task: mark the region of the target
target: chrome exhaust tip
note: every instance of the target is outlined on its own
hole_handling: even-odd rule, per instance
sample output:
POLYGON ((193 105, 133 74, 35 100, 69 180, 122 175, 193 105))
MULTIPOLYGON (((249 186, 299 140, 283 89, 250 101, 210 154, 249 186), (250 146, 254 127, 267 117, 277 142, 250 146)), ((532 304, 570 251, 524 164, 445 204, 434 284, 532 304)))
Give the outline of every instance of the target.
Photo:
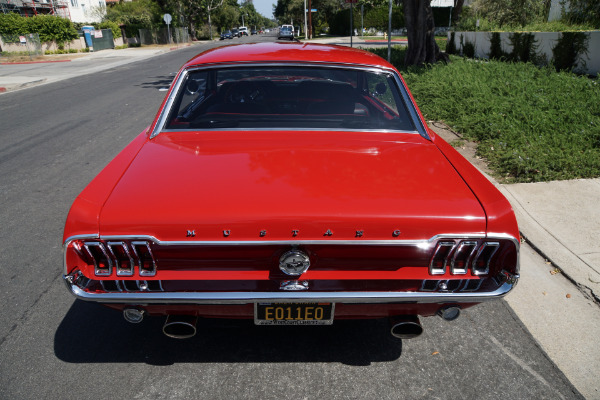
POLYGON ((197 316, 193 315, 168 315, 163 328, 163 332, 166 336, 177 339, 185 339, 193 337, 196 333, 197 316))
POLYGON ((391 329, 390 331, 393 336, 400 339, 409 339, 414 338, 419 336, 423 333, 423 329, 417 316, 403 316, 401 317, 396 317, 390 318, 391 329))
POLYGON ((144 310, 142 310, 135 308, 124 308, 123 313, 124 318, 127 322, 134 323, 141 323, 144 317, 144 310))
POLYGON ((447 307, 441 308, 437 313, 440 317, 447 321, 452 321, 456 319, 460 316, 460 307, 453 306, 449 306, 447 307))

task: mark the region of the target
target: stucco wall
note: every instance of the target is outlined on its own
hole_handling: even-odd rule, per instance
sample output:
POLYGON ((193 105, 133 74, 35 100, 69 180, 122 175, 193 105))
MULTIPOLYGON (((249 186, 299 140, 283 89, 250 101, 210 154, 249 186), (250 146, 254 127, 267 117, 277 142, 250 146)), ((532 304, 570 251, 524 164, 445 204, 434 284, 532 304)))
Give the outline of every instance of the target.
MULTIPOLYGON (((586 32, 588 36, 588 54, 580 55, 576 69, 575 70, 593 75, 597 75, 600 70, 600 31, 586 32)), ((463 37, 463 43, 469 42, 474 44, 475 48, 475 56, 479 58, 489 58, 490 46, 491 32, 455 32, 455 36, 454 40, 458 52, 460 52, 461 34, 463 37)), ((558 40, 561 36, 561 32, 532 32, 535 36, 538 55, 545 55, 549 63, 553 57, 552 50, 556 45, 558 40)), ((500 35, 502 48, 504 52, 510 53, 512 49, 509 38, 511 32, 501 32, 500 35)), ((448 33, 448 38, 450 41, 450 33, 448 33)))

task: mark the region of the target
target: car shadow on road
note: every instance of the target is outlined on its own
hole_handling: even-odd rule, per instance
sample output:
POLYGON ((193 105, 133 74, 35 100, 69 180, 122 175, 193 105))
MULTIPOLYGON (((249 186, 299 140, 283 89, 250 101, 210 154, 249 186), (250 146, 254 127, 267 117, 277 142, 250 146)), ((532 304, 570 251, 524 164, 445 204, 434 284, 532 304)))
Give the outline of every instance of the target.
POLYGON ((54 340, 54 353, 60 360, 72 363, 144 363, 152 365, 168 365, 185 362, 205 363, 320 362, 337 362, 349 365, 369 365, 373 362, 392 361, 398 359, 402 352, 402 341, 390 336, 387 320, 336 321, 332 326, 295 327, 275 326, 255 326, 251 320, 200 319, 197 326, 197 335, 190 339, 180 340, 168 338, 162 333, 163 317, 149 317, 139 324, 131 324, 125 321, 119 312, 96 304, 76 300, 57 329, 54 340))
POLYGON ((174 75, 166 75, 162 76, 150 77, 145 81, 135 85, 134 86, 145 88, 155 89, 168 88, 170 87, 171 83, 175 77, 174 75))

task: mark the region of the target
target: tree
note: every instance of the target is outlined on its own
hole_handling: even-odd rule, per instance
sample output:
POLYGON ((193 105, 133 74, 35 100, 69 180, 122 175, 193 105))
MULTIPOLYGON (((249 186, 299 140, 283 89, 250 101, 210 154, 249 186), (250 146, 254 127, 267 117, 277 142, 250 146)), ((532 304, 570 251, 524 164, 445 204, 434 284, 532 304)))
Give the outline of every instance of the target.
MULTIPOLYGON (((292 23, 296 25, 304 20, 304 0, 278 0, 277 4, 274 9, 274 16, 279 20, 280 24, 288 24, 292 23)), ((315 9, 315 5, 314 1, 312 5, 315 9)))
POLYGON ((462 9, 464 4, 464 0, 454 0, 454 6, 452 10, 452 16, 451 16, 453 24, 457 24, 460 20, 461 12, 462 14, 462 9))
POLYGON ((240 18, 240 14, 239 7, 229 4, 225 4, 223 7, 219 8, 215 14, 214 19, 215 23, 220 31, 230 29, 234 26, 237 26, 237 22, 240 18))
POLYGON ((564 16, 570 23, 585 23, 593 25, 596 28, 600 28, 600 2, 597 0, 570 0, 568 9, 563 8, 564 16))
POLYGON ((223 4, 223 0, 204 0, 205 6, 206 11, 208 15, 209 33, 209 39, 213 39, 212 33, 211 12, 222 5, 223 4))
POLYGON ((438 61, 448 61, 448 56, 441 52, 435 41, 434 32, 434 25, 433 14, 431 9, 430 0, 403 0, 404 14, 408 40, 408 47, 405 59, 405 65, 417 65, 432 64, 438 61))

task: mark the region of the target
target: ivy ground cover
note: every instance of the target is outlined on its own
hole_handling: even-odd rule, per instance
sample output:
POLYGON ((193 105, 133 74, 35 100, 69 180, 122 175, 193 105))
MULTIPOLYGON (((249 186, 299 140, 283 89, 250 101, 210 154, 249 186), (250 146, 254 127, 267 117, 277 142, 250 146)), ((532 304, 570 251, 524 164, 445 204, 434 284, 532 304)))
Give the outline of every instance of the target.
MULTIPOLYGON (((531 64, 467 59, 452 56, 450 64, 439 64, 423 68, 406 70, 403 66, 402 49, 395 47, 392 62, 400 69, 420 108, 428 120, 443 121, 466 138, 478 142, 478 155, 485 158, 498 176, 513 182, 530 182, 600 177, 600 81, 566 72, 556 72, 552 66, 541 68, 531 64)), ((387 57, 387 49, 379 49, 380 56, 387 57)))

